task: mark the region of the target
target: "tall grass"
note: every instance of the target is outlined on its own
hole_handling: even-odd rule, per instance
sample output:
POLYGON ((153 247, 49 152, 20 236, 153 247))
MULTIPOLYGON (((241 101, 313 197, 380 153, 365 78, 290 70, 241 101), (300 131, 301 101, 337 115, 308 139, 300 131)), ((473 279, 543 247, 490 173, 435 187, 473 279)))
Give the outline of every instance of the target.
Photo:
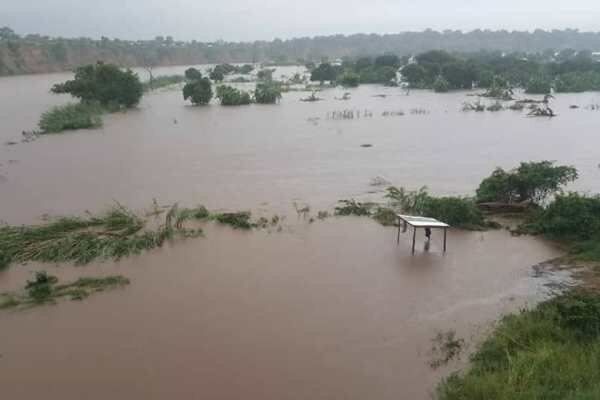
POLYGON ((58 133, 66 130, 70 130, 94 128, 100 127, 102 124, 101 116, 104 111, 100 105, 92 103, 81 103, 73 104, 74 103, 61 106, 57 106, 46 112, 42 115, 39 122, 39 126, 42 132, 40 133, 58 133))
POLYGON ((536 309, 503 318, 489 337, 472 357, 470 369, 465 374, 455 374, 444 380, 437 388, 437 399, 442 400, 526 400, 534 399, 547 400, 588 400, 600 398, 600 295, 592 292, 573 292, 541 304, 536 309))

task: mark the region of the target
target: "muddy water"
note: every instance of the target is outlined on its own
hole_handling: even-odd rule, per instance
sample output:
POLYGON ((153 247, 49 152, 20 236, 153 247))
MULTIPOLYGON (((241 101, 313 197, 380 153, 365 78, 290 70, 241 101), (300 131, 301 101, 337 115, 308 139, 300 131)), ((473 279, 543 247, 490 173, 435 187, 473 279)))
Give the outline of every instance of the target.
MULTIPOLYGON (((60 214, 102 210, 114 199, 134 209, 146 208, 155 197, 162 203, 205 204, 211 208, 250 209, 262 214, 285 213, 284 231, 242 233, 208 225, 205 238, 184 241, 117 263, 101 263, 86 267, 29 265, 0 272, 0 290, 17 289, 37 269, 45 268, 67 280, 82 275, 121 273, 132 279, 131 287, 87 299, 18 313, 0 313, 0 387, 6 398, 93 399, 115 398, 306 399, 427 399, 437 380, 460 363, 433 373, 428 366, 431 339, 438 331, 455 329, 462 338, 479 337, 498 316, 540 299, 544 292, 541 280, 532 277, 531 265, 560 254, 551 245, 531 238, 515 238, 503 231, 480 233, 450 232, 448 254, 440 252, 440 238, 436 235, 429 253, 422 252, 423 242, 419 236, 417 256, 410 256, 408 234, 397 247, 394 230, 359 218, 334 218, 312 224, 291 212, 293 201, 311 205, 312 212, 333 207, 337 199, 380 197, 368 182, 377 175, 409 188, 427 184, 434 193, 469 193, 496 164, 509 167, 522 160, 553 159, 578 166, 582 176, 576 189, 600 191, 597 125, 600 113, 567 107, 600 102, 596 94, 558 96, 555 109, 561 116, 552 120, 524 118, 511 112, 468 114, 458 112, 466 93, 439 95, 417 91, 406 97, 400 89, 365 86, 352 91, 352 101, 334 101, 343 91, 322 92, 323 102, 299 103, 300 93, 287 93, 279 106, 219 107, 185 107, 179 91, 163 91, 145 97, 138 110, 108 116, 102 129, 43 137, 32 143, 0 147, 0 219, 13 223, 29 223, 45 213, 60 214), (328 112, 350 108, 371 111, 374 117, 342 121, 327 120, 328 112), (406 111, 403 117, 381 117, 383 111, 406 111), (409 110, 420 106, 429 110, 427 115, 411 115, 409 110)), ((68 98, 46 94, 49 86, 69 75, 60 74, 0 79, 1 142, 19 140, 20 130, 33 128, 41 111, 68 98)))

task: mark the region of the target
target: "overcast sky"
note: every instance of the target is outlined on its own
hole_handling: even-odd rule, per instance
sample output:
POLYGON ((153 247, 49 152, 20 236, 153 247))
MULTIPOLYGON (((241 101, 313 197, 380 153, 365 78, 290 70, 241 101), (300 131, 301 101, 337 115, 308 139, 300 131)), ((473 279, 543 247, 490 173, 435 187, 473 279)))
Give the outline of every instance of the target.
POLYGON ((221 39, 229 41, 244 41, 282 39, 303 36, 361 33, 389 33, 430 28, 437 30, 451 29, 472 30, 477 28, 519 30, 575 28, 586 31, 600 31, 600 0, 215 0, 0 0, 0 26, 10 26, 19 34, 36 33, 54 36, 75 37, 83 36, 94 37, 106 36, 127 39, 146 39, 161 35, 172 35, 175 39, 206 41, 221 39))

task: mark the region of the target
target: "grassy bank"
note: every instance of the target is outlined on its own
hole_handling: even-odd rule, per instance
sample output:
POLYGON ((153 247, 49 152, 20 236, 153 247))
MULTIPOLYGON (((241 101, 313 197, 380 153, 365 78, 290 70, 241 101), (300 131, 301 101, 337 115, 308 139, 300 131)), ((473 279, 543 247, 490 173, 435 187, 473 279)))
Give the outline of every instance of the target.
POLYGON ((505 317, 498 323, 491 335, 471 357, 471 363, 466 373, 453 375, 443 381, 437 388, 437 399, 442 400, 534 400, 590 400, 600 398, 600 294, 593 292, 576 291, 545 302, 534 309, 505 317))
POLYGON ((144 92, 147 92, 169 86, 174 85, 181 83, 185 81, 185 77, 182 75, 167 75, 163 76, 159 76, 148 81, 142 83, 144 92))
POLYGON ((97 278, 92 277, 80 278, 73 282, 65 284, 59 284, 56 277, 49 275, 45 272, 37 272, 34 281, 27 281, 24 290, 18 292, 0 293, 0 309, 20 309, 32 307, 45 304, 54 304, 59 298, 68 298, 72 300, 82 300, 95 293, 107 290, 114 289, 127 285, 131 282, 128 279, 120 275, 97 278))

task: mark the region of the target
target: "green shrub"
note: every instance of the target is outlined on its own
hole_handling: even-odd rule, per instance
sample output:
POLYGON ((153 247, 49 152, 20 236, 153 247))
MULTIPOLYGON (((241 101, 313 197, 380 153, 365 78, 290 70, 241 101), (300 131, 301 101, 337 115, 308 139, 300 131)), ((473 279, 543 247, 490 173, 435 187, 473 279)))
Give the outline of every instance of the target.
POLYGON ((340 205, 335 208, 335 215, 344 216, 352 215, 359 216, 369 216, 373 203, 364 203, 358 202, 353 199, 348 200, 339 200, 340 205))
POLYGON ((563 186, 577 179, 578 175, 577 170, 571 166, 557 166, 551 161, 543 161, 539 162, 524 162, 516 169, 507 172, 500 168, 496 169, 491 176, 483 180, 477 190, 477 202, 483 202, 502 201, 500 202, 531 201, 539 205, 550 196, 561 190, 563 186))
POLYGON ((258 83, 255 90, 254 95, 256 102, 260 104, 274 104, 281 99, 282 95, 281 92, 281 88, 278 84, 272 83, 258 83))
POLYGON ((184 100, 189 100, 195 105, 204 105, 209 103, 213 96, 212 85, 209 79, 205 78, 201 78, 190 82, 185 85, 183 89, 183 94, 184 100))
POLYGON ((199 80, 203 78, 202 73, 197 69, 192 67, 185 70, 185 78, 189 81, 195 81, 199 80))
POLYGON ((229 225, 235 229, 241 229, 246 230, 250 229, 254 226, 251 222, 251 212, 236 212, 234 213, 226 213, 216 214, 214 217, 215 220, 222 224, 229 225))
POLYGON ((455 227, 470 228, 475 228, 484 226, 485 222, 482 214, 473 200, 467 198, 455 197, 428 197, 425 201, 423 207, 423 216, 434 218, 455 227))
POLYGON ((360 85, 361 79, 360 75, 357 74, 352 72, 345 72, 339 77, 338 82, 342 85, 346 87, 356 87, 360 85))
POLYGON ((447 80, 440 76, 433 83, 432 87, 435 92, 442 93, 448 92, 450 88, 450 84, 447 80))
POLYGON ((547 94, 551 93, 552 86, 550 81, 542 77, 534 77, 529 80, 526 87, 526 93, 531 94, 547 94))
POLYGON ((251 104, 252 100, 250 96, 247 92, 244 92, 230 86, 223 85, 218 87, 216 97, 220 100, 221 104, 226 106, 245 105, 251 104))
POLYGON ((77 68, 75 72, 75 78, 63 83, 54 85, 52 89, 52 93, 68 93, 75 97, 79 98, 84 102, 97 102, 106 107, 132 107, 138 104, 143 94, 143 86, 139 79, 139 77, 130 70, 123 71, 117 66, 113 64, 105 64, 99 61, 97 64, 84 66, 77 68))
POLYGON ((68 130, 95 128, 100 127, 102 123, 101 115, 103 111, 102 107, 96 104, 80 103, 78 104, 69 104, 62 106, 57 106, 46 112, 40 117, 39 126, 43 133, 56 133, 68 130))

